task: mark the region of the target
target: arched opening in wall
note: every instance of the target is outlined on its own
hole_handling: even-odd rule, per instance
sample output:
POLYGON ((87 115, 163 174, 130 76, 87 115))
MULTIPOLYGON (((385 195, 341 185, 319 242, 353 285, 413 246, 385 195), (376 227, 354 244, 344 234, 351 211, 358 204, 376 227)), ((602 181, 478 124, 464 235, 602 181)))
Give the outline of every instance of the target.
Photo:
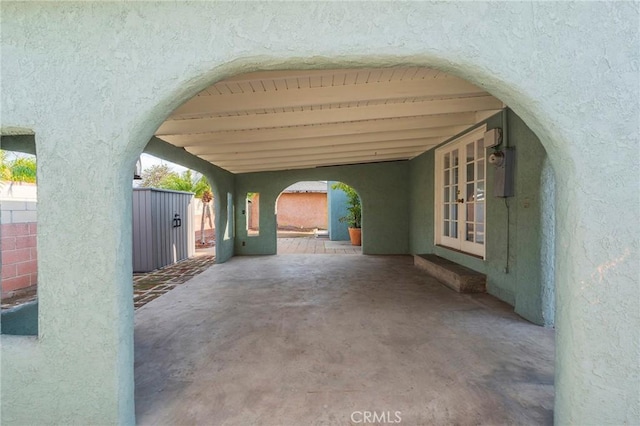
MULTIPOLYGON (((508 395, 520 395, 522 382, 537 389, 497 413, 480 402, 455 414, 461 419, 481 419, 489 423, 546 423, 553 418, 553 332, 520 319, 512 311, 537 324, 550 324, 542 312, 553 313, 542 288, 553 289, 552 276, 552 230, 543 231, 547 218, 553 216, 553 197, 540 197, 544 187, 553 186, 552 174, 542 173, 547 154, 535 135, 516 114, 489 93, 461 79, 422 66, 375 69, 299 70, 264 71, 234 76, 215 83, 176 110, 158 130, 156 137, 234 174, 239 219, 247 213, 246 234, 235 245, 236 254, 248 254, 211 271, 207 282, 192 283, 193 296, 181 291, 181 306, 171 304, 169 297, 159 301, 158 308, 176 308, 176 316, 161 325, 153 314, 141 319, 138 325, 146 349, 164 345, 185 350, 165 354, 164 365, 183 366, 193 378, 203 374, 219 383, 231 382, 248 393, 256 389, 248 366, 260 365, 263 373, 291 370, 286 377, 264 379, 268 385, 257 391, 285 397, 286 391, 314 393, 326 377, 352 377, 364 404, 381 396, 376 390, 393 386, 399 396, 394 401, 404 419, 430 419, 433 424, 452 420, 420 409, 427 394, 435 407, 455 406, 456 396, 439 394, 438 389, 452 388, 471 401, 479 385, 491 398, 503 398, 494 391, 505 388, 508 395), (399 256, 359 256, 347 265, 339 256, 295 264, 284 256, 248 256, 275 254, 276 222, 270 211, 252 212, 247 201, 256 202, 255 193, 272 203, 282 188, 300 176, 310 179, 334 178, 354 183, 367 206, 364 239, 368 253, 399 256), (483 276, 485 293, 460 297, 443 286, 445 275, 452 272, 483 276), (155 332, 159 326, 176 327, 176 317, 215 332, 206 335, 196 331, 169 338, 155 332), (436 267, 448 265, 447 274, 419 274, 408 254, 434 256, 436 267), (423 366, 438 364, 453 383, 423 366), (326 356, 315 366, 306 354, 320 351, 326 356), (238 353, 249 355, 233 365, 216 362, 235 358, 238 353), (484 246, 480 255, 461 242, 484 246), (551 271, 540 269, 543 254, 551 271), (210 350, 202 363, 204 341, 210 350), (343 324, 357 324, 352 333, 343 324)), ((183 401, 167 409, 145 397, 138 406, 140 420, 157 423, 188 413, 189 402, 170 390, 161 397, 183 401)), ((139 351, 140 395, 146 395, 166 378, 162 372, 154 373, 151 351, 139 351)), ((230 412, 222 421, 241 422, 247 410, 242 403, 212 404, 210 413, 230 412)), ((305 424, 311 421, 301 413, 291 413, 282 423, 305 424)), ((208 401, 228 401, 225 389, 212 390, 208 401)), ((323 409, 312 399, 299 402, 317 414, 323 409)), ((267 418, 268 405, 256 404, 257 418, 267 418)), ((324 403, 341 404, 343 397, 325 396, 324 403)))
POLYGON ((7 143, 5 137, 2 138, 3 145, 9 149, 13 148, 17 151, 0 149, 0 238, 2 243, 0 257, 2 262, 1 297, 2 316, 1 325, 1 334, 20 335, 38 335, 38 318, 37 285, 38 280, 37 255, 37 167, 35 152, 35 141, 33 135, 25 137, 13 136, 11 142, 7 143))
POLYGON ((300 181, 289 186, 278 195, 276 202, 277 236, 277 254, 352 254, 361 253, 360 246, 353 246, 341 240, 330 238, 332 223, 339 209, 346 209, 345 203, 340 204, 339 200, 330 200, 332 183, 324 180, 317 181, 300 181), (333 211, 329 208, 331 204, 335 205, 333 211))
POLYGON ((281 192, 276 200, 276 211, 278 230, 278 238, 295 237, 322 237, 328 234, 327 189, 327 181, 301 181, 291 185, 281 192))
POLYGON ((139 308, 201 272, 215 262, 214 194, 207 177, 196 171, 148 154, 142 154, 137 166, 140 170, 134 174, 133 189, 133 240, 134 308, 139 308))
POLYGON ((248 237, 256 237, 260 235, 260 193, 254 192, 247 192, 245 198, 245 208, 244 210, 246 214, 246 231, 248 237))

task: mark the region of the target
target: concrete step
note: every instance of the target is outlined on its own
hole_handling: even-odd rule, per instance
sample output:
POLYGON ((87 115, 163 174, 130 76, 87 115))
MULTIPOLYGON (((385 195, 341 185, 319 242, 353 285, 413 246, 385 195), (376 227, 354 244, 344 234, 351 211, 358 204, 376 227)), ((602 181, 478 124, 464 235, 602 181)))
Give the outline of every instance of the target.
POLYGON ((414 265, 423 270, 441 282, 448 287, 460 293, 481 293, 486 292, 486 275, 480 273, 448 260, 433 254, 423 254, 421 255, 414 255, 414 265))

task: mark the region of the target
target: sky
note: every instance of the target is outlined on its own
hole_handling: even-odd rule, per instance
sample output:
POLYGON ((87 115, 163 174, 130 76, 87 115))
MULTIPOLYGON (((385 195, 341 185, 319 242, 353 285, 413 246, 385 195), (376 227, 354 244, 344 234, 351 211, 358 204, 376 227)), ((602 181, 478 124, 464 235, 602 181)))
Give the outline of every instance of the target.
POLYGON ((6 156, 6 160, 9 161, 19 158, 29 158, 36 157, 33 155, 19 152, 11 151, 6 151, 5 149, 6 156))
POLYGON ((178 173, 182 173, 188 169, 179 165, 156 157, 149 154, 144 153, 140 155, 142 168, 143 171, 155 165, 167 164, 172 170, 178 173))

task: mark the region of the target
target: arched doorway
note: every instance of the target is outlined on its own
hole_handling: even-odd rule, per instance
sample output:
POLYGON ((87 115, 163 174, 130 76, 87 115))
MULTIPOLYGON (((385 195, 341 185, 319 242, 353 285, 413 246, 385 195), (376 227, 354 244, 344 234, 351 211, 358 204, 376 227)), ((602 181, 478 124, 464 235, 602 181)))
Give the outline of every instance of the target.
MULTIPOLYGON (((252 5, 124 5, 106 4, 87 10, 71 4, 41 12, 42 5, 3 4, 3 44, 3 77, 12 82, 3 88, 3 125, 33 124, 43 140, 38 152, 41 169, 40 207, 47 212, 39 220, 41 227, 39 271, 43 282, 41 341, 3 340, 3 371, 3 385, 16 391, 3 398, 3 413, 13 419, 32 420, 37 413, 21 404, 36 394, 43 420, 75 412, 81 399, 83 419, 133 422, 131 309, 126 308, 129 255, 126 239, 108 234, 107 229, 127 237, 131 203, 120 195, 127 186, 126 174, 155 130, 176 107, 214 81, 249 70, 345 66, 382 66, 401 63, 433 66, 480 85, 508 104, 539 137, 557 174, 557 198, 564 203, 558 208, 555 271, 559 289, 556 421, 581 423, 587 421, 623 423, 638 416, 637 383, 631 375, 639 351, 635 332, 638 316, 636 292, 638 200, 628 198, 636 189, 628 177, 636 174, 637 98, 637 70, 631 66, 637 58, 637 14, 632 4, 470 5, 462 9, 456 5, 406 4, 390 10, 386 5, 292 5, 282 12, 277 5, 262 5, 258 14, 252 5), (172 37, 158 37, 158 28, 135 24, 140 20, 173 23, 176 16, 191 24, 171 31, 172 37), (23 382, 55 383, 68 392, 53 393, 48 386, 27 389, 23 382), (99 225, 87 241, 78 237, 88 227, 87 216, 99 225), (84 304, 73 298, 79 285, 91 290, 84 304), (60 43, 50 44, 50 34, 66 34, 60 43), (107 54, 102 62, 94 60, 97 47, 107 54), (619 49, 619 56, 605 55, 611 45, 619 49), (105 33, 112 34, 113 45, 103 45, 105 33), (48 32, 25 32, 23 28, 46 28, 48 32), (86 170, 86 180, 77 180, 77 170, 86 170), (217 21, 219 16, 254 17, 217 21), (64 262, 59 259, 61 245, 67 248, 64 262), (615 16, 615 28, 601 16, 615 16), (83 23, 70 30, 69 19, 83 23), (616 151, 610 149, 611 139, 618 141, 616 151), (117 40, 137 40, 126 46, 117 40), (92 281, 89 271, 101 277, 92 281), (610 160, 617 167, 603 167, 610 160), (73 189, 67 198, 64 188, 73 189)), ((221 208, 233 218, 233 186, 220 190, 229 202, 221 208)), ((225 226, 226 254, 233 254, 233 226, 225 226)), ((221 174, 224 182, 233 182, 233 177, 221 174)))
MULTIPOLYGON (((398 67, 389 69, 321 70, 312 72, 296 70, 251 73, 218 82, 184 105, 161 128, 157 137, 171 143, 181 144, 189 151, 236 171, 235 188, 240 197, 237 205, 236 254, 245 255, 275 254, 276 218, 271 215, 272 207, 283 188, 298 180, 331 176, 354 184, 362 195, 368 212, 365 236, 365 248, 383 254, 421 253, 422 247, 488 275, 490 293, 514 305, 520 314, 533 318, 534 313, 539 316, 540 295, 526 294, 523 290, 540 293, 537 279, 517 283, 517 276, 532 277, 525 267, 528 262, 532 271, 537 268, 537 254, 527 259, 525 251, 516 250, 520 241, 510 236, 510 229, 521 231, 533 222, 524 218, 526 211, 514 206, 520 214, 510 217, 509 202, 493 202, 493 197, 506 198, 509 194, 495 195, 496 170, 487 167, 487 158, 501 151, 522 153, 519 162, 524 173, 517 180, 517 193, 530 193, 532 198, 522 206, 538 213, 539 178, 529 179, 540 171, 545 152, 534 135, 512 111, 498 109, 503 105, 478 88, 430 69, 398 67), (398 90, 397 86, 418 87, 423 98, 411 102, 410 108, 401 108, 390 102, 371 106, 343 108, 327 123, 318 123, 305 135, 306 126, 284 126, 286 119, 302 119, 297 113, 269 112, 273 127, 256 129, 252 119, 262 120, 262 116, 245 111, 246 107, 232 102, 235 96, 245 99, 253 95, 245 91, 227 96, 211 94, 242 84, 253 86, 260 80, 260 87, 275 87, 287 80, 305 81, 305 72, 324 81, 324 75, 343 75, 342 83, 319 89, 330 91, 337 86, 344 93, 358 86, 359 75, 366 75, 372 80, 369 87, 355 91, 359 97, 382 96, 379 89, 394 101, 414 92, 398 90), (470 210, 465 219, 456 218, 456 225, 446 236, 460 238, 491 248, 479 259, 466 253, 445 251, 438 243, 435 247, 428 236, 408 237, 409 231, 434 233, 433 226, 441 206, 433 204, 434 194, 442 193, 433 178, 439 160, 433 158, 433 148, 446 146, 455 145, 443 184, 449 194, 462 193, 470 210), (229 100, 229 104, 243 111, 242 124, 220 118, 215 120, 202 116, 225 107, 216 101, 218 97, 229 100), (425 80, 446 80, 437 84, 439 96, 445 91, 455 99, 434 100, 428 95, 430 86, 425 80), (485 143, 484 134, 503 130, 503 139, 485 143), (353 122, 349 116, 354 109, 369 118, 353 122), (213 123, 217 126, 247 126, 233 131, 207 127, 213 123), (392 85, 397 92, 384 81, 384 75, 397 76, 392 85), (317 160, 308 157, 311 150, 321 158, 317 160), (325 168, 327 161, 338 163, 330 168, 325 168), (466 132, 471 132, 475 139, 466 139, 466 132), (202 132, 180 134, 188 129, 202 132), (415 141, 416 131, 423 137, 415 141), (307 168, 313 162, 319 167, 307 168), (340 160, 346 151, 347 159, 340 160), (502 221, 506 232, 501 232, 502 221), (423 115, 398 116, 419 113, 423 115)), ((266 270, 278 270, 279 266, 267 265, 268 260, 260 259, 266 270)), ((268 276, 256 271, 252 276, 268 280, 268 276)), ((140 413, 145 419, 150 406, 145 406, 140 413)), ((531 239, 528 243, 534 253, 538 250, 531 239)), ((300 277, 317 269, 300 270, 300 277)), ((303 119, 315 120, 304 110, 303 119)), ((446 215, 445 221, 452 222, 454 218, 446 215)), ((539 220, 535 212, 530 218, 539 220)))
MULTIPOLYGON (((341 183, 323 180, 319 181, 301 181, 289 186, 279 194, 276 200, 276 209, 278 245, 277 254, 361 254, 361 238, 353 244, 349 239, 347 219, 349 213, 346 193, 337 186, 341 183)), ((357 227, 361 229, 361 205, 358 197, 357 204, 357 227)))

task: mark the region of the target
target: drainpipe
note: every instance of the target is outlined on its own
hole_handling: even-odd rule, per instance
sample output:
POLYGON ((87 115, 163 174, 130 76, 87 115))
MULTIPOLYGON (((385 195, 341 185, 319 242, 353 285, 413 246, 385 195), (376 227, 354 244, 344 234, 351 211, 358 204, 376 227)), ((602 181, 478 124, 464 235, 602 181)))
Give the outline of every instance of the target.
MULTIPOLYGON (((507 218, 506 229, 507 233, 506 238, 507 239, 506 244, 506 259, 504 271, 505 274, 509 274, 510 248, 510 206, 509 199, 505 197, 505 204, 507 211, 507 218)), ((508 124, 508 108, 504 108, 502 112, 502 141, 504 145, 504 148, 506 151, 509 147, 508 124)))
POLYGON ((508 108, 504 108, 502 111, 502 142, 504 143, 504 147, 505 149, 509 147, 508 126, 508 108))

